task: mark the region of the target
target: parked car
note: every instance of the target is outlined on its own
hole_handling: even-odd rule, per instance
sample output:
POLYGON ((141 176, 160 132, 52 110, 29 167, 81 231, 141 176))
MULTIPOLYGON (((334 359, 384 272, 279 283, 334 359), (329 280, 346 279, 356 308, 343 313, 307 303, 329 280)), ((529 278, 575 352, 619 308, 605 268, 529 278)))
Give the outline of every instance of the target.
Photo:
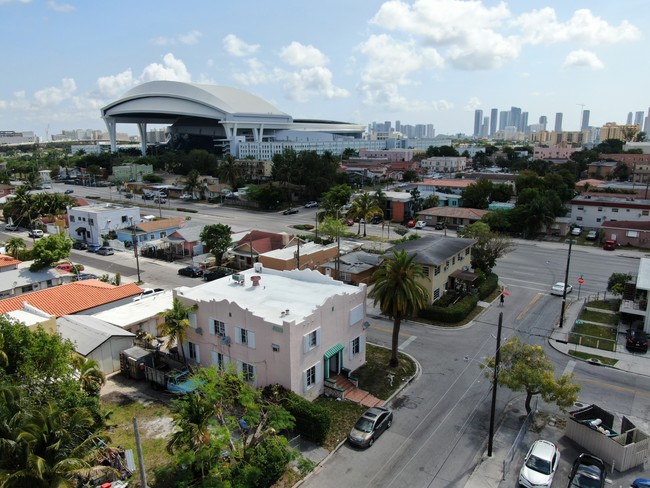
POLYGON ((134 197, 135 196, 131 193, 127 193, 124 195, 126 199, 133 199, 134 197))
POLYGON ((183 200, 190 200, 192 199, 192 195, 185 193, 181 195, 180 196, 179 198, 183 200))
POLYGON ((415 228, 418 229, 424 229, 426 226, 426 222, 424 221, 417 221, 415 225, 415 228))
POLYGON ((355 223, 353 219, 347 219, 345 222, 347 226, 353 226, 355 223))
POLYGON ((392 425, 393 417, 392 411, 385 407, 372 407, 367 410, 358 420, 348 435, 348 441, 352 444, 361 447, 370 447, 380 435, 392 425))
POLYGON ((416 226, 416 224, 415 220, 412 219, 408 221, 406 225, 407 227, 412 228, 416 226))
POLYGON ((603 249, 606 250, 614 250, 617 248, 617 244, 616 240, 610 239, 608 239, 603 242, 603 249))
POLYGON ((582 228, 578 226, 572 228, 570 234, 573 236, 580 236, 582 231, 582 228))
POLYGON ((284 211, 283 210, 283 215, 288 215, 295 214, 299 213, 299 210, 296 208, 289 208, 284 211))
MULTIPOLYGON (((561 296, 564 296, 564 293, 565 283, 561 282, 557 282, 552 286, 550 294, 554 295, 561 296)), ((568 284, 567 286, 566 284, 566 293, 569 294, 572 290, 572 285, 568 284)))
POLYGON ((435 230, 443 230, 445 226, 444 227, 444 223, 440 222, 437 222, 434 226, 435 230))
POLYGON ((143 194, 142 197, 143 200, 153 200, 155 198, 154 195, 150 194, 143 194))
POLYGON ((96 244, 88 244, 87 247, 87 252, 95 253, 103 246, 96 244))
POLYGON ((43 184, 42 187, 42 189, 52 189, 52 185, 50 184, 43 184))
POLYGON ((524 460, 518 479, 519 485, 527 488, 546 487, 550 487, 559 464, 560 456, 560 450, 552 443, 545 440, 537 440, 531 446, 524 460))
POLYGON ((200 277, 203 275, 203 271, 199 268, 195 266, 188 266, 178 270, 178 274, 184 276, 193 277, 191 278, 200 277))
POLYGON ((142 292, 139 296, 135 297, 133 301, 137 301, 141 300, 141 299, 164 291, 164 289, 162 288, 142 288, 142 292))
POLYGON ((14 224, 6 224, 4 228, 6 232, 7 231, 15 231, 19 230, 19 226, 14 224))
POLYGON ((33 229, 28 232, 29 237, 35 238, 39 238, 43 237, 44 234, 42 230, 38 229, 33 229))
POLYGON ((154 203, 160 204, 164 204, 166 203, 166 199, 161 197, 158 197, 154 198, 154 203))
POLYGON ((114 255, 114 251, 113 248, 109 247, 102 247, 97 250, 97 254, 105 256, 112 255, 114 255))
POLYGON ((630 488, 650 488, 650 479, 644 478, 636 478, 632 483, 630 488))
POLYGON ((72 248, 74 249, 81 250, 86 250, 88 249, 88 245, 86 242, 77 240, 72 244, 72 248))
POLYGON ((64 194, 70 194, 74 193, 74 190, 72 189, 66 189, 64 192, 64 194))
POLYGON ((581 453, 574 462, 569 478, 568 488, 605 488, 606 468, 604 462, 599 458, 586 453, 581 453))
POLYGON ((626 332, 626 350, 631 351, 647 352, 648 348, 648 336, 646 332, 642 330, 632 329, 628 329, 626 332))
POLYGON ((79 272, 84 270, 84 266, 81 264, 73 265, 69 263, 62 263, 58 265, 57 264, 56 269, 62 272, 73 273, 79 273, 79 272))
POLYGON ((89 273, 79 273, 75 278, 75 280, 81 280, 98 279, 97 275, 89 273))
POLYGON ((305 208, 309 208, 318 207, 318 202, 314 201, 308 201, 304 206, 305 208))
POLYGON ((371 224, 381 224, 383 220, 382 216, 376 215, 377 216, 373 216, 370 221, 371 224))
POLYGON ((586 238, 586 240, 596 240, 598 237, 598 232, 595 230, 591 230, 587 233, 586 238))
POLYGON ((228 276, 234 273, 234 270, 226 268, 220 268, 204 272, 203 277, 204 281, 212 281, 223 277, 228 276))

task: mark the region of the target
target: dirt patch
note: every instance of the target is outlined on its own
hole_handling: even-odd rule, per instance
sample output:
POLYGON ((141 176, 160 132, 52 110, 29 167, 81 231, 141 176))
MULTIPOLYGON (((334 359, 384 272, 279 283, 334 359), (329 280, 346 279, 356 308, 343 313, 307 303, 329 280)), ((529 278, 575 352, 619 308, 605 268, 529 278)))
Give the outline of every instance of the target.
POLYGON ((175 431, 174 427, 172 417, 161 417, 140 423, 140 429, 142 429, 147 437, 155 439, 166 439, 175 431))

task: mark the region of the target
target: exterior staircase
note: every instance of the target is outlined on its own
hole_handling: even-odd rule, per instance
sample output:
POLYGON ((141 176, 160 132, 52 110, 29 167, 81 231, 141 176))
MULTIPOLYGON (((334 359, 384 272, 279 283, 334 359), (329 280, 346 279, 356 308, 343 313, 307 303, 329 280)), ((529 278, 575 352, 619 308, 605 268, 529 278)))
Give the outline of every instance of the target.
POLYGON ((365 391, 355 386, 351 381, 344 377, 339 375, 336 375, 331 378, 336 381, 336 386, 344 390, 343 398, 368 407, 380 406, 384 406, 384 401, 377 398, 365 391))

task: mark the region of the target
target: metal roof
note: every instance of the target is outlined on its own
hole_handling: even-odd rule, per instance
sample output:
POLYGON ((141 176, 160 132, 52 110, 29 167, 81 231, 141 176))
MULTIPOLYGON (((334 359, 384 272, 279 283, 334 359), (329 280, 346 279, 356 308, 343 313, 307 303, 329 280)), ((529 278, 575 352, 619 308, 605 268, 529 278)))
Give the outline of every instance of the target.
POLYGON ((440 265, 448 259, 476 243, 474 239, 436 236, 427 236, 422 238, 410 241, 406 241, 395 246, 391 249, 398 250, 406 250, 409 255, 415 253, 415 262, 425 265, 440 265))
POLYGON ((75 350, 85 357, 113 337, 119 336, 124 337, 135 337, 135 334, 91 316, 86 315, 82 316, 65 315, 57 319, 57 325, 58 331, 63 339, 68 339, 75 344, 75 350))

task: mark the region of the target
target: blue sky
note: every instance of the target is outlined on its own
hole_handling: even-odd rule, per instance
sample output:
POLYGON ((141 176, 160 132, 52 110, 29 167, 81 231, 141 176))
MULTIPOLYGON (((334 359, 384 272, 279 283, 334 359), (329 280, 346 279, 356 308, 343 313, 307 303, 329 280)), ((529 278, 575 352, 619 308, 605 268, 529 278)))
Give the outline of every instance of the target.
MULTIPOLYGON (((43 137, 48 126, 50 135, 65 129, 106 129, 98 109, 139 83, 159 79, 218 84, 242 88, 263 98, 295 118, 324 118, 365 124, 374 121, 399 120, 404 124, 433 123, 437 133, 472 133, 475 108, 507 110, 513 105, 529 112, 529 124, 546 114, 552 127, 555 112, 564 112, 564 130, 578 129, 581 106, 591 111, 590 125, 599 126, 609 121, 625 123, 628 112, 645 111, 650 105, 646 80, 650 79, 648 32, 650 17, 647 0, 529 1, 394 0, 260 1, 187 0, 131 1, 0 0, 0 38, 3 48, 3 73, 0 77, 0 130, 31 130, 43 137)), ((120 125, 117 130, 136 134, 135 126, 120 125)))

